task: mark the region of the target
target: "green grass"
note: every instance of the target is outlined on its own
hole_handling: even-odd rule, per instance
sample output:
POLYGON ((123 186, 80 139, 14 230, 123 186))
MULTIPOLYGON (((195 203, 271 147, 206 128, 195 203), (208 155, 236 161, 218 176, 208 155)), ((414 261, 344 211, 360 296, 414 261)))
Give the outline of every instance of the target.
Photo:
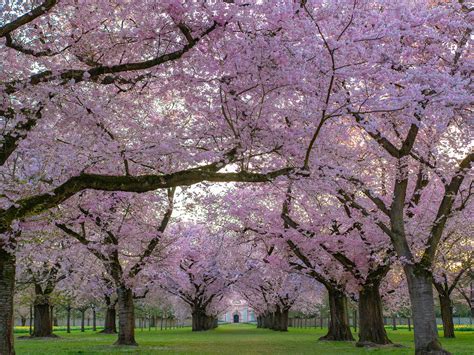
MULTIPOLYGON (((275 332, 270 330, 258 329, 254 325, 235 324, 221 326, 215 330, 204 332, 191 332, 191 328, 185 328, 162 331, 137 330, 136 337, 139 347, 119 347, 111 345, 115 340, 116 336, 99 334, 89 331, 84 333, 76 332, 69 334, 61 331, 55 332, 61 338, 44 340, 34 339, 16 339, 16 345, 17 355, 28 354, 116 354, 123 353, 146 354, 272 354, 364 354, 368 353, 389 354, 413 354, 413 333, 406 330, 388 331, 389 337, 395 342, 401 344, 406 348, 361 349, 355 347, 354 343, 324 342, 317 341, 318 337, 324 335, 324 329, 291 329, 286 333, 275 332)), ((474 354, 474 332, 465 332, 456 333, 457 339, 441 339, 443 346, 454 354, 474 354)))
MULTIPOLYGON (((474 331, 474 326, 472 325, 465 324, 457 325, 459 324, 454 324, 455 331, 474 331)), ((397 329, 403 329, 408 330, 408 325, 397 325, 397 329)), ((438 324, 437 327, 439 331, 442 331, 443 327, 441 324, 438 324)), ((390 325, 386 325, 385 327, 388 331, 388 329, 392 329, 392 326, 390 325)))
MULTIPOLYGON (((15 334, 29 335, 29 326, 15 326, 14 331, 15 334)), ((54 332, 64 332, 67 330, 66 326, 53 326, 54 332)), ((71 326, 70 329, 73 332, 80 332, 81 328, 80 326, 71 326)), ((83 328, 87 331, 90 331, 94 328, 91 326, 86 326, 83 328)), ((97 331, 99 331, 103 329, 103 327, 96 327, 97 331)))

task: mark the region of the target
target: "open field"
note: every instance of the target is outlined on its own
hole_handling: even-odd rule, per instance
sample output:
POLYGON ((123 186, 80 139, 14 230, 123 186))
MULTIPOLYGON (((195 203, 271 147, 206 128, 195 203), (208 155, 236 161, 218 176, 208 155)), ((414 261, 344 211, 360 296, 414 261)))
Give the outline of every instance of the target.
MULTIPOLYGON (((356 348, 353 343, 320 342, 316 339, 324 333, 324 329, 291 329, 286 333, 275 332, 270 330, 258 329, 252 325, 241 324, 220 326, 215 330, 204 332, 191 332, 191 328, 186 328, 161 331, 137 330, 136 338, 140 347, 119 347, 111 345, 117 336, 97 334, 90 331, 82 333, 76 331, 70 334, 62 331, 55 332, 61 338, 42 340, 16 339, 16 349, 18 355, 27 354, 117 354, 124 353, 147 354, 364 354, 368 353, 391 354, 413 354, 414 350, 412 341, 413 333, 406 330, 388 331, 390 339, 395 342, 404 346, 403 348, 363 349, 356 348)), ((457 339, 441 339, 444 347, 454 354, 474 354, 474 331, 456 332, 457 339)))

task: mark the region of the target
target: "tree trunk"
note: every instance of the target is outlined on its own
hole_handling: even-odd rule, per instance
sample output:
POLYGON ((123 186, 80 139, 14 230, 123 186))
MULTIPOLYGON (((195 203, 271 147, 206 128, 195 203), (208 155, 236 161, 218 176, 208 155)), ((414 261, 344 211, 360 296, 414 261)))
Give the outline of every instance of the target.
POLYGON ((67 333, 70 333, 71 331, 71 308, 69 305, 66 309, 67 313, 67 319, 66 323, 67 333))
POLYGON ((450 354, 442 348, 438 338, 434 305, 432 283, 432 276, 429 272, 425 270, 419 265, 413 265, 405 264, 404 269, 407 279, 411 303, 414 329, 415 347, 415 355, 436 354, 450 354))
POLYGON ((358 314, 359 312, 359 340, 356 346, 363 346, 372 344, 390 344, 391 342, 388 337, 384 327, 382 302, 379 290, 379 283, 371 283, 363 286, 359 293, 358 314))
POLYGON ((34 327, 32 337, 52 337, 52 324, 50 307, 49 300, 49 295, 36 295, 34 303, 34 327))
POLYGON ((354 339, 351 332, 348 317, 347 297, 343 292, 336 289, 332 287, 327 287, 329 296, 330 319, 328 333, 324 336, 318 340, 343 341, 353 341, 354 339))
POLYGON ((453 311, 452 303, 449 295, 439 293, 440 306, 441 310, 441 315, 443 326, 443 332, 445 338, 454 338, 455 336, 454 332, 453 311))
POLYGON ((14 346, 13 327, 14 323, 13 306, 13 300, 15 281, 15 256, 4 250, 0 243, 0 354, 5 355, 10 355, 14 354, 14 346))
POLYGON ((207 315, 204 309, 196 307, 192 312, 192 331, 205 331, 211 329, 216 328, 216 318, 212 316, 207 315))
POLYGON ((280 331, 288 331, 288 325, 289 311, 288 309, 284 309, 281 313, 280 319, 280 331))
POLYGON ((81 309, 80 311, 81 313, 81 332, 85 332, 85 309, 81 309))
POLYGON ((52 305, 50 305, 50 317, 51 325, 51 329, 53 329, 54 323, 54 306, 52 305))
POLYGON ((271 312, 266 312, 263 317, 263 328, 272 329, 273 327, 274 318, 274 314, 271 312))
POLYGON ((97 320, 96 317, 96 312, 95 305, 92 309, 93 323, 93 327, 92 325, 93 329, 91 329, 95 332, 97 330, 96 325, 97 327, 96 320, 97 320))
POLYGON ((30 304, 30 308, 29 323, 29 333, 30 337, 32 335, 33 323, 33 306, 34 305, 30 304))
POLYGON ((134 308, 133 295, 133 291, 125 286, 121 286, 117 288, 118 301, 119 313, 119 329, 118 338, 114 345, 130 345, 137 346, 134 335, 135 325, 134 308))
POLYGON ((288 310, 282 309, 278 307, 276 311, 273 314, 273 321, 271 327, 271 329, 278 331, 288 331, 288 310))
POLYGON ((27 318, 23 316, 20 316, 21 326, 24 327, 26 326, 27 318))
POLYGON ((102 333, 109 334, 113 334, 117 333, 116 326, 116 310, 115 305, 111 305, 107 307, 106 312, 105 318, 104 329, 100 332, 102 333))
POLYGON ((281 326, 281 312, 279 308, 278 307, 274 313, 273 311, 272 317, 273 315, 272 320, 271 329, 274 330, 279 331, 281 326))

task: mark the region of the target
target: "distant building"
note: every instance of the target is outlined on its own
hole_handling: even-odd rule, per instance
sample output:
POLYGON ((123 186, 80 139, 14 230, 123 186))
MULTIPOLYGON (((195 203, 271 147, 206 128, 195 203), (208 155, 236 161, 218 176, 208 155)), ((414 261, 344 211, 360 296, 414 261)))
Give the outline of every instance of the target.
POLYGON ((219 316, 219 321, 229 323, 240 323, 255 322, 256 318, 254 310, 250 308, 245 300, 235 299, 231 299, 229 306, 224 313, 219 316))

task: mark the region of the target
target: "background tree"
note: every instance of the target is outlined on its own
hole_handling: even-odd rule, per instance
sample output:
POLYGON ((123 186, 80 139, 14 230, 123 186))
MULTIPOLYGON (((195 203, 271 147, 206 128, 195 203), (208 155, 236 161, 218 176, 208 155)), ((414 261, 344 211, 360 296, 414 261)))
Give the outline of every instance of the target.
POLYGON ((119 331, 117 344, 124 345, 137 345, 134 336, 135 321, 133 297, 141 297, 147 292, 146 281, 136 282, 147 263, 153 263, 156 269, 161 259, 165 257, 164 253, 170 241, 164 235, 173 211, 173 201, 175 189, 169 189, 167 197, 160 199, 160 195, 149 195, 133 196, 122 193, 100 194, 101 200, 79 201, 77 210, 72 210, 72 214, 62 216, 66 223, 57 221, 56 225, 59 229, 75 239, 88 251, 101 261, 109 279, 113 282, 117 295, 117 301, 119 309, 119 331), (155 221, 161 205, 166 198, 167 202, 161 221, 155 221))

